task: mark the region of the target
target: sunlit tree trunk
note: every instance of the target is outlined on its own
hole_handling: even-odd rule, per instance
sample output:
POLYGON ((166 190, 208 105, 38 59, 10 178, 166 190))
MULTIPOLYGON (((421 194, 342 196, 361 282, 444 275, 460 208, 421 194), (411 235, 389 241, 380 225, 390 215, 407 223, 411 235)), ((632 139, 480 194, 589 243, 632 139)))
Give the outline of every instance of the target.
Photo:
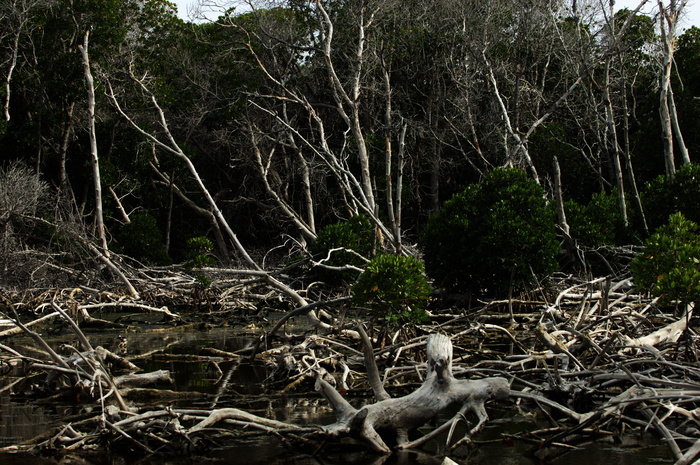
POLYGON ((363 2, 359 10, 357 20, 357 36, 354 54, 354 68, 351 75, 349 89, 346 89, 336 72, 332 52, 334 25, 322 2, 317 0, 316 5, 321 15, 323 48, 324 57, 338 111, 349 127, 355 140, 361 172, 360 180, 365 203, 367 208, 372 214, 376 214, 376 210, 369 155, 364 133, 360 119, 361 89, 362 77, 364 70, 365 37, 366 29, 373 22, 373 15, 369 14, 369 19, 365 19, 366 9, 366 4, 363 2))
MULTIPOLYGON (((304 219, 275 188, 271 183, 270 177, 279 177, 275 171, 271 168, 273 157, 274 159, 277 147, 273 146, 267 150, 263 149, 258 139, 260 137, 255 128, 251 128, 251 143, 253 148, 254 160, 259 173, 260 173, 265 189, 268 194, 275 202, 285 216, 292 221, 295 225, 302 233, 305 238, 311 241, 315 239, 316 235, 313 227, 306 223, 304 219)), ((313 208, 307 204, 307 210, 313 208)), ((309 183, 308 178, 302 182, 309 183)), ((310 199, 307 196, 307 203, 310 199)), ((306 166, 305 159, 303 165, 306 166)), ((305 173, 306 178, 309 173, 305 173)))
MULTIPOLYGON (((168 188, 171 196, 175 196, 196 214, 206 219, 210 226, 213 235, 217 244, 218 252, 217 256, 222 263, 227 263, 230 261, 229 256, 229 250, 218 222, 215 215, 208 209, 200 207, 184 192, 180 188, 174 181, 174 174, 166 174, 161 171, 157 165, 157 160, 149 164, 155 174, 159 179, 159 183, 168 188)), ((172 215, 169 211, 168 216, 172 215)))
POLYGON ((405 141, 408 124, 403 121, 401 132, 399 138, 399 144, 397 165, 396 186, 395 215, 396 228, 395 233, 395 238, 397 251, 401 252, 403 247, 402 242, 402 203, 403 181, 405 162, 405 141))
POLYGON ((678 125, 676 111, 672 93, 671 82, 675 44, 675 35, 678 20, 686 5, 688 0, 671 0, 669 6, 665 6, 662 0, 658 0, 660 11, 660 26, 663 58, 660 80, 659 110, 661 121, 662 136, 664 151, 666 174, 670 176, 674 176, 676 169, 674 155, 674 136, 684 163, 690 163, 689 155, 686 148, 678 125))
MULTIPOLYGON (((119 114, 126 119, 135 130, 158 147, 170 154, 185 165, 191 177, 204 197, 209 208, 229 240, 233 245, 246 266, 250 268, 246 273, 257 277, 289 297, 298 307, 303 308, 304 312, 316 329, 327 331, 333 329, 333 326, 321 320, 314 309, 303 296, 272 273, 264 270, 261 265, 252 258, 237 236, 206 186, 193 162, 184 152, 171 132, 166 116, 156 97, 144 82, 145 78, 140 79, 135 76, 132 69, 131 77, 149 101, 157 114, 157 124, 164 134, 162 140, 137 123, 121 106, 111 83, 107 80, 108 96, 119 114)), ((356 336, 356 332, 345 330, 341 331, 346 334, 356 336)))
POLYGON ((0 7, 0 21, 6 25, 2 28, 9 31, 8 35, 11 35, 8 64, 4 80, 4 88, 5 92, 3 106, 3 115, 6 122, 9 122, 11 118, 10 110, 11 92, 11 84, 15 69, 16 69, 20 52, 20 39, 27 31, 33 12, 31 11, 41 3, 37 0, 12 0, 3 3, 0 7))
MULTIPOLYGON (((389 225, 392 231, 397 232, 397 227, 396 216, 394 210, 392 168, 393 161, 392 138, 392 128, 393 124, 392 119, 391 88, 390 71, 387 64, 382 56, 382 75, 384 83, 385 97, 385 113, 384 117, 385 127, 384 132, 385 154, 384 173, 386 188, 386 194, 387 214, 389 225)), ((395 241, 398 249, 399 248, 400 238, 396 234, 395 241)))
POLYGON ((100 173, 95 124, 95 104, 94 81, 90 68, 88 49, 89 43, 89 30, 85 33, 83 45, 79 46, 82 54, 85 71, 85 77, 88 89, 88 106, 91 161, 93 174, 95 197, 95 225, 97 236, 99 240, 102 253, 108 258, 110 255, 107 242, 103 216, 101 179, 100 173))

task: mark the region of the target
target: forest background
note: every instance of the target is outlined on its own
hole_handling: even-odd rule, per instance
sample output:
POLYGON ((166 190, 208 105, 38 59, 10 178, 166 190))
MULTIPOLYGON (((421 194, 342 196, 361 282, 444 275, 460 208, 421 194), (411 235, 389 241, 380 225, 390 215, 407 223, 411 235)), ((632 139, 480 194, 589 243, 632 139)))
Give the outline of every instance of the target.
MULTIPOLYGON (((76 386, 67 361, 20 321, 30 317, 33 325, 55 316, 67 321, 87 353, 95 353, 78 325, 114 325, 90 316, 87 309, 118 308, 152 311, 170 325, 185 325, 180 310, 206 330, 213 323, 255 332, 255 343, 243 349, 250 359, 278 360, 275 372, 291 388, 310 378, 335 409, 341 430, 314 430, 344 434, 366 419, 335 390, 329 370, 343 369, 342 386, 352 365, 364 364, 376 398, 387 400, 374 360, 377 353, 403 342, 416 349, 435 331, 467 337, 497 330, 522 352, 515 361, 491 360, 498 373, 521 370, 512 380, 482 372, 483 380, 465 380, 454 399, 476 413, 482 427, 488 396, 534 398, 526 390, 549 383, 529 381, 525 360, 539 364, 538 353, 592 381, 594 388, 557 382, 556 390, 581 393, 585 411, 599 379, 626 382, 626 391, 604 390, 608 399, 584 415, 550 401, 582 428, 634 402, 644 416, 650 396, 641 382, 674 390, 669 395, 686 403, 686 387, 696 388, 698 352, 692 312, 700 294, 700 170, 691 161, 700 144, 700 27, 680 28, 688 1, 641 0, 630 9, 616 9, 615 2, 539 0, 442 0, 438 2, 383 0, 200 1, 201 12, 218 8, 217 18, 181 20, 173 3, 162 0, 0 0, 0 156, 0 322, 34 339, 76 386), (307 316, 312 335, 278 358, 274 338, 292 317, 307 316), (653 379, 626 369, 642 349, 657 370, 682 368, 683 379, 658 371, 653 379), (355 355, 353 360, 337 351, 320 363, 318 333, 353 342, 337 344, 355 355), (530 333, 526 347, 515 332, 519 325, 530 333), (496 387, 475 401, 476 386, 496 387), (510 319, 509 329, 486 321, 510 319), (467 314, 479 305, 482 322, 467 314), (361 340, 365 354, 350 346, 361 340)), ((452 341, 443 334, 427 347, 427 388, 451 385, 452 341)), ((665 424, 671 412, 654 426, 671 445, 678 464, 691 462, 700 452, 699 429, 682 429, 683 452, 665 424)), ((5 345, 7 371, 20 370, 28 357, 5 345)), ((686 417, 671 428, 700 423, 696 414, 664 402, 661 406, 686 417)), ((398 419, 392 427, 403 442, 417 424, 398 419)), ((364 434, 376 451, 391 450, 372 434, 364 434)), ((375 421, 390 418, 379 400, 375 421)), ((415 352, 406 366, 426 360, 415 352)), ((122 412, 130 409, 115 390, 122 412)), ((443 408, 423 409, 428 418, 443 408)))
MULTIPOLYGON (((567 250, 629 244, 639 245, 676 210, 697 222, 697 209, 686 205, 698 186, 690 156, 698 145, 700 28, 678 29, 688 2, 640 2, 633 11, 598 2, 442 2, 431 6, 418 2, 201 2, 200 8, 227 7, 216 21, 186 22, 177 16, 175 5, 165 1, 81 1, 15 0, 2 3, 3 118, 0 135, 6 205, 3 209, 3 280, 8 286, 31 287, 32 281, 44 277, 26 252, 37 247, 59 252, 60 261, 83 260, 85 270, 99 270, 114 251, 143 265, 196 264, 242 265, 255 270, 310 257, 314 264, 343 244, 330 242, 324 249, 310 249, 323 229, 362 214, 373 227, 369 257, 386 252, 423 258, 420 243, 430 219, 444 202, 499 168, 522 170, 539 187, 554 212, 557 183, 561 185, 559 228, 567 250), (685 164, 691 187, 673 199, 659 194, 685 164), (65 258, 77 237, 90 252, 65 258)), ((455 287, 438 272, 432 276, 434 288, 455 287)), ((511 253, 496 243, 481 253, 511 253)), ((449 235, 428 241, 451 247, 449 235)), ((494 290, 483 287, 456 291, 482 293, 494 290)), ((443 268, 444 263, 433 263, 427 271, 443 268)), ((109 274, 120 274, 111 262, 109 274)))

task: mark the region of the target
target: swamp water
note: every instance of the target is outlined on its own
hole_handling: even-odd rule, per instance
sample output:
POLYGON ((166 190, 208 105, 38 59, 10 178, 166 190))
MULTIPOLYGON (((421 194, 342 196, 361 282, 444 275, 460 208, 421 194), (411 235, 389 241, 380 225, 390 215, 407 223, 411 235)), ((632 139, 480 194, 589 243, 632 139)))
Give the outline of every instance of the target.
MULTIPOLYGON (((208 361, 199 361, 193 357, 176 357, 197 353, 204 347, 233 352, 254 344, 254 336, 227 327, 201 331, 192 329, 152 330, 141 327, 136 331, 122 332, 86 332, 92 344, 116 351, 120 335, 126 335, 128 357, 144 356, 132 361, 146 372, 166 368, 171 374, 173 384, 164 388, 176 391, 210 394, 206 397, 178 401, 173 407, 188 408, 236 407, 258 415, 300 425, 333 423, 333 413, 321 396, 314 392, 291 396, 274 396, 262 389, 269 372, 262 364, 220 362, 221 373, 212 369, 208 361)), ((530 445, 508 439, 508 435, 538 429, 531 421, 519 415, 507 405, 490 404, 488 408, 490 419, 486 427, 475 439, 479 446, 463 463, 474 465, 500 464, 505 465, 584 465, 605 464, 624 465, 673 463, 672 454, 662 442, 650 436, 631 445, 598 442, 586 445, 545 462, 534 457, 530 445)), ((442 458, 428 451, 406 451, 386 457, 377 456, 361 446, 337 448, 328 445, 313 456, 287 448, 277 437, 255 435, 209 450, 206 459, 198 456, 193 459, 201 463, 225 463, 231 465, 309 465, 328 464, 369 465, 437 465, 442 464, 442 458)), ((82 411, 92 405, 66 405, 9 396, 8 390, 1 390, 13 380, 0 378, 0 448, 40 435, 68 418, 78 418, 82 411)), ((111 465, 180 465, 192 463, 193 458, 132 457, 122 456, 115 451, 107 455, 64 457, 56 459, 20 454, 0 454, 0 465, 46 465, 50 464, 111 465)), ((45 338, 55 347, 65 343, 78 346, 71 333, 45 338)), ((369 399, 351 399, 351 403, 358 404, 369 399)), ((21 343, 31 346, 29 340, 21 343)))

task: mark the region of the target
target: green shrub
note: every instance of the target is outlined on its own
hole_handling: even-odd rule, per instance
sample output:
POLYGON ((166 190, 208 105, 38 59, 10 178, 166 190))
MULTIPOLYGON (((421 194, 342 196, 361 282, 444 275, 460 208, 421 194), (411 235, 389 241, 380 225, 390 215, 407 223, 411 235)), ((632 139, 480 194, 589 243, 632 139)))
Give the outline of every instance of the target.
POLYGON ((665 223, 671 214, 681 212, 687 219, 700 224, 700 174, 700 165, 694 164, 685 164, 679 168, 673 177, 663 175, 646 184, 642 193, 642 197, 647 223, 650 231, 654 231, 665 223))
MULTIPOLYGON (((323 264, 334 267, 341 267, 345 265, 350 265, 361 268, 365 266, 365 261, 360 257, 370 257, 373 251, 374 231, 369 219, 361 215, 356 215, 345 221, 341 221, 327 226, 320 231, 316 240, 309 246, 315 261, 323 260, 323 264), (329 252, 335 249, 348 249, 346 250, 336 250, 331 253, 329 258, 329 252)), ((357 277, 357 271, 348 271, 336 272, 318 267, 313 272, 317 275, 322 275, 325 281, 352 281, 357 277)))
POLYGON ((148 264, 161 265, 166 265, 172 262, 165 249, 162 239, 162 234, 157 225, 155 218, 147 214, 136 214, 131 217, 131 222, 122 226, 119 231, 119 243, 123 252, 127 255, 148 264))
POLYGON ((425 276, 423 264, 415 258, 396 255, 379 255, 368 263, 364 271, 352 287, 354 303, 362 305, 369 304, 375 312, 375 316, 384 320, 386 324, 391 325, 402 323, 418 324, 428 319, 425 308, 431 289, 425 276))
POLYGON ((512 284, 516 290, 531 283, 537 277, 546 276, 555 270, 557 265, 555 257, 559 249, 555 234, 555 212, 546 205, 543 188, 519 169, 496 169, 489 174, 483 182, 469 186, 464 192, 457 194, 443 205, 441 211, 429 219, 421 244, 425 257, 426 270, 431 278, 446 288, 478 294, 500 295, 512 284))
POLYGON ((618 244, 624 241, 625 234, 624 227, 618 204, 617 191, 613 189, 612 193, 601 192, 593 194, 588 204, 582 205, 574 201, 566 201, 565 206, 567 221, 570 227, 570 235, 575 239, 586 245, 593 247, 618 244))
MULTIPOLYGON (((629 262, 627 256, 616 253, 616 248, 607 246, 621 245, 640 242, 635 233, 635 228, 631 226, 625 227, 619 207, 617 188, 609 192, 600 192, 593 194, 587 204, 583 205, 571 200, 565 203, 567 221, 570 227, 570 235, 581 247, 575 257, 564 255, 560 256, 562 268, 566 268, 572 264, 577 269, 580 264, 579 260, 584 260, 585 264, 582 270, 597 275, 604 275, 626 267, 629 262)), ((636 217, 632 208, 628 207, 627 211, 630 224, 634 223, 636 217)))
POLYGON ((200 268, 214 265, 215 261, 211 254, 213 250, 213 243, 207 238, 203 236, 189 238, 186 242, 186 246, 185 257, 186 255, 185 269, 191 269, 200 268))
POLYGON ((631 268, 635 284, 639 288, 649 292, 653 295, 659 297, 662 303, 677 301, 684 303, 696 302, 700 297, 700 239, 698 224, 685 218, 681 213, 675 213, 669 217, 668 224, 661 227, 650 237, 645 242, 645 250, 632 261, 631 268))

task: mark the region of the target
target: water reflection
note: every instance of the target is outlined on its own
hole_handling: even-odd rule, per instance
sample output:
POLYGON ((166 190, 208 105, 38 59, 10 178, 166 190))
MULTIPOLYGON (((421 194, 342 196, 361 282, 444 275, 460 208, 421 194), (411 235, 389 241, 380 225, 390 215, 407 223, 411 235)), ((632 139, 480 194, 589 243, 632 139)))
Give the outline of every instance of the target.
MULTIPOLYGON (((0 395, 0 447, 5 447, 42 434, 46 429, 46 425, 55 420, 58 415, 47 408, 29 403, 25 404, 18 404, 10 401, 9 393, 5 392, 0 395)), ((5 463, 1 458, 0 463, 5 463)))

